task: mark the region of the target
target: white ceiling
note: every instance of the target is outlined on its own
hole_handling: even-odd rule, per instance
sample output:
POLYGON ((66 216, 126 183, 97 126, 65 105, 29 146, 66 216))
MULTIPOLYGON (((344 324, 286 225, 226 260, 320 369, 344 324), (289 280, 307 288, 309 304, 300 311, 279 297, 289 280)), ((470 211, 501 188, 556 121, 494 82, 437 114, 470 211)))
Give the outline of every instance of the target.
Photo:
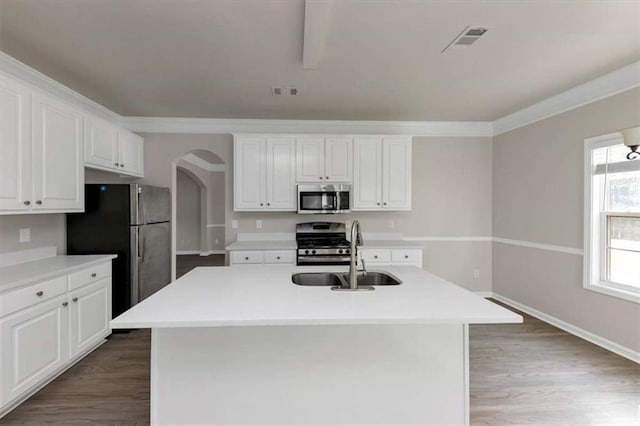
POLYGON ((303 70, 304 0, 57 0, 0 0, 0 50, 122 115, 141 116, 358 120, 490 121, 640 59, 640 1, 360 1, 334 0, 328 16, 324 44, 317 69, 303 70), (486 25, 490 31, 471 47, 440 52, 468 24, 486 25), (298 86, 298 97, 272 97, 271 85, 298 86))

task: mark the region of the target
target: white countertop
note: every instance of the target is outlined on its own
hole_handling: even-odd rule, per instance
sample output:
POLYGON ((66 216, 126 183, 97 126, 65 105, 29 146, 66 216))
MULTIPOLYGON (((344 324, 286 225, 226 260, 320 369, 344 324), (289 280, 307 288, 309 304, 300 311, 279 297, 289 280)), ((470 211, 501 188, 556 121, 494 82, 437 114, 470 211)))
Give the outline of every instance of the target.
MULTIPOLYGON (((227 246, 225 250, 233 251, 256 250, 295 250, 297 246, 296 240, 278 240, 264 241, 256 240, 254 241, 246 240, 244 241, 236 241, 227 246)), ((424 244, 419 242, 400 240, 371 240, 365 239, 364 244, 360 247, 363 249, 418 249, 423 248, 424 244)))
POLYGON ((116 255, 74 255, 72 256, 55 256, 33 261, 0 268, 0 292, 2 292, 35 282, 67 274, 97 264, 116 258, 116 255))
POLYGON ((237 241, 232 243, 226 247, 226 250, 233 251, 256 250, 297 250, 297 244, 295 240, 279 240, 263 241, 257 240, 255 241, 237 241))
POLYGON ((374 269, 388 271, 404 281, 399 286, 378 286, 374 291, 342 292, 331 291, 329 287, 305 287, 292 284, 291 275, 296 272, 345 271, 345 267, 299 267, 287 265, 245 265, 241 267, 201 267, 193 270, 110 322, 113 328, 158 328, 236 326, 361 324, 457 324, 480 323, 522 323, 522 317, 417 267, 399 266, 374 269))

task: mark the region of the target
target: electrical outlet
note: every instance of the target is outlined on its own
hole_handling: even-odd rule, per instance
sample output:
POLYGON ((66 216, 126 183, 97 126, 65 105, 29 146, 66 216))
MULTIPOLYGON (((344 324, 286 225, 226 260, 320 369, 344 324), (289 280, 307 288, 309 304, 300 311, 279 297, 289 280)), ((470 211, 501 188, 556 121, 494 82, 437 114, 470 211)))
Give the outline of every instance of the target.
POLYGON ((262 220, 256 220, 256 229, 262 229, 262 220))
POLYGON ((480 277, 480 269, 474 269, 473 271, 473 275, 474 279, 479 279, 480 277))
POLYGON ((395 222, 392 218, 389 222, 389 227, 390 229, 394 229, 395 225, 395 222))
POLYGON ((232 229, 237 229, 238 227, 238 220, 232 220, 232 229))
POLYGON ((30 242, 31 239, 30 234, 30 228, 21 228, 19 231, 19 242, 21 243, 30 242))

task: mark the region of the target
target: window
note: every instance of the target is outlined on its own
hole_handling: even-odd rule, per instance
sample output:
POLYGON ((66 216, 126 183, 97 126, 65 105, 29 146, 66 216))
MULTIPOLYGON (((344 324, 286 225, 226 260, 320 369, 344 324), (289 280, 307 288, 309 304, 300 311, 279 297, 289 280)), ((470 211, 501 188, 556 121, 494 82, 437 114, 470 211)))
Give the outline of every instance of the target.
POLYGON ((621 133, 614 133, 586 140, 585 146, 585 236, 584 259, 584 287, 589 289, 640 303, 640 160, 627 160, 626 155, 630 149, 624 145, 621 133))

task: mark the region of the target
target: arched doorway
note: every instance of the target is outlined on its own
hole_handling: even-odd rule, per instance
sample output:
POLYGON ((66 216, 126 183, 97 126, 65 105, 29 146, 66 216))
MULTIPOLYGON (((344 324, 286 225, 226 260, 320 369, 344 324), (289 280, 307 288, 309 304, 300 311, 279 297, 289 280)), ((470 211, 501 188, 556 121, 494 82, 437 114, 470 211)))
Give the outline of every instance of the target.
POLYGON ((173 162, 174 175, 172 191, 174 227, 174 264, 175 278, 178 278, 197 266, 223 266, 225 262, 225 179, 226 164, 215 154, 206 150, 195 150, 182 155, 173 162))

